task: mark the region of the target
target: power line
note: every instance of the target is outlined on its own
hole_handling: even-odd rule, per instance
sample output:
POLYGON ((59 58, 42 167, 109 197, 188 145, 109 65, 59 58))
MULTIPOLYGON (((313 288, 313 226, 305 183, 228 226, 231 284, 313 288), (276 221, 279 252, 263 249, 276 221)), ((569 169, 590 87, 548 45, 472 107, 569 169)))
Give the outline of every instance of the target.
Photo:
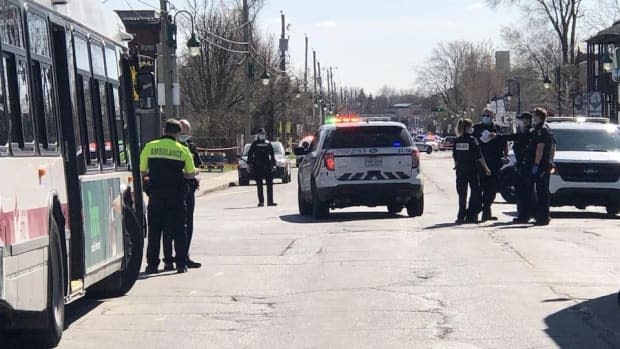
POLYGON ((211 41, 207 38, 205 37, 201 37, 201 39, 203 39, 211 45, 212 45, 221 49, 229 52, 243 54, 247 54, 251 52, 247 51, 236 50, 228 48, 227 48, 211 41))

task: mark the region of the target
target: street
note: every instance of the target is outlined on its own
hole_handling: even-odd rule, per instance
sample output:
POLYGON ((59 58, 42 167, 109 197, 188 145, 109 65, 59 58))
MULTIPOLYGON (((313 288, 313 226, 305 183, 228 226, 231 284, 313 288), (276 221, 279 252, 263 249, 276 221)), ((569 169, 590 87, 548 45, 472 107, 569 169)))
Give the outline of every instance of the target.
POLYGON ((538 228, 510 225, 516 207, 499 202, 494 208, 500 222, 454 227, 457 203, 450 154, 441 152, 424 157, 426 213, 419 219, 388 215, 385 208, 353 208, 334 212, 329 221, 319 222, 297 215, 297 183, 275 186, 276 208, 256 208, 255 187, 234 187, 198 198, 192 258, 203 263, 203 268, 181 275, 170 273, 141 277, 127 296, 108 300, 81 300, 67 306, 66 329, 59 348, 472 348, 620 348, 620 311, 615 298, 620 285, 620 219, 608 219, 600 208, 581 211, 572 208, 552 209, 552 225, 538 228))

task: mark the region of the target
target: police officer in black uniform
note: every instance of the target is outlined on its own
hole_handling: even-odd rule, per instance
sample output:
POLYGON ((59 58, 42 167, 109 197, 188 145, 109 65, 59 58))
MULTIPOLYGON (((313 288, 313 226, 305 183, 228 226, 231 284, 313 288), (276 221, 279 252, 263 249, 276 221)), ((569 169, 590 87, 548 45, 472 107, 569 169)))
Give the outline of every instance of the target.
POLYGON ((533 185, 530 172, 532 167, 534 158, 532 155, 532 135, 531 130, 532 118, 532 114, 527 112, 517 117, 518 126, 517 133, 504 136, 506 140, 513 142, 513 148, 516 160, 515 167, 516 172, 515 181, 515 188, 517 200, 517 217, 513 219, 513 223, 528 223, 533 216, 533 185))
POLYGON ((194 178, 196 173, 191 153, 188 148, 176 141, 182 129, 178 120, 166 120, 164 131, 164 136, 146 144, 140 155, 140 170, 146 185, 149 189, 147 265, 145 272, 151 274, 158 272, 159 257, 162 235, 163 231, 171 234, 175 242, 176 262, 177 273, 187 273, 187 249, 184 225, 185 221, 185 208, 186 186, 185 180, 194 178))
POLYGON ((535 225, 542 226, 548 225, 550 221, 549 209, 550 203, 549 183, 551 166, 555 149, 555 142, 552 130, 545 122, 547 115, 546 109, 541 108, 535 108, 533 115, 532 144, 530 155, 534 160, 531 169, 532 180, 535 192, 535 225))
POLYGON ((276 160, 272 144, 266 141, 266 133, 264 129, 260 129, 258 133, 256 141, 253 142, 248 153, 248 163, 251 165, 257 185, 258 200, 259 200, 258 206, 260 207, 264 206, 263 180, 266 180, 267 190, 267 196, 268 206, 278 206, 273 200, 273 172, 276 166, 276 160))
MULTIPOLYGON (((195 193, 199 186, 199 182, 197 178, 186 179, 186 187, 187 191, 185 201, 186 210, 185 211, 185 229, 187 244, 187 268, 200 268, 202 264, 194 261, 190 258, 189 251, 193 234, 193 225, 195 205, 195 193)), ((178 138, 179 142, 188 148, 193 158, 194 166, 199 169, 203 164, 191 136, 191 125, 188 120, 183 119, 178 122, 180 122, 182 130, 178 138)), ((164 261, 164 271, 169 271, 174 270, 172 251, 173 238, 171 234, 164 232, 163 243, 164 261)))
POLYGON ((500 171, 508 152, 507 143, 501 136, 502 133, 499 127, 493 123, 494 112, 487 108, 483 112, 480 124, 474 125, 474 136, 479 142, 482 153, 491 172, 491 176, 485 176, 481 178, 482 199, 482 221, 496 221, 497 217, 492 216, 491 206, 495 200, 499 186, 500 171))
POLYGON ((456 138, 453 153, 453 158, 455 162, 456 178, 456 186, 459 199, 459 209, 456 224, 471 223, 477 223, 481 207, 480 172, 481 167, 485 173, 481 176, 489 176, 491 172, 486 163, 483 157, 477 140, 472 136, 473 132, 473 122, 469 119, 462 119, 458 121, 457 130, 458 138, 456 138), (468 185, 471 190, 468 208, 467 203, 468 185))

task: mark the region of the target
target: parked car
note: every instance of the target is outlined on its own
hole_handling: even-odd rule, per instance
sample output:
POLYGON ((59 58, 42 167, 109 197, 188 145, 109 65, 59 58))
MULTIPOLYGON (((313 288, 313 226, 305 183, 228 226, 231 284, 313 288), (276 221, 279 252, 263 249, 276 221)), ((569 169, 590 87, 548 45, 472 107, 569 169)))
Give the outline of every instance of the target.
MULTIPOLYGON (((276 169, 273 175, 273 179, 282 179, 282 183, 289 183, 291 180, 291 168, 288 156, 290 153, 285 151, 281 142, 271 142, 273 147, 276 160, 276 169)), ((248 155, 251 144, 245 144, 243 154, 239 157, 238 170, 239 186, 249 186, 250 180, 254 180, 254 176, 248 165, 248 155)))
POLYGON ((432 154, 433 150, 433 147, 430 145, 423 142, 421 142, 415 141, 415 145, 420 152, 430 154, 428 155, 432 154))
POLYGON ((457 137, 451 136, 447 136, 447 137, 443 139, 443 140, 440 144, 440 151, 442 151, 453 150, 456 138, 457 137))
POLYGON ((210 172, 213 170, 218 170, 222 172, 224 171, 225 164, 227 161, 225 153, 210 153, 202 156, 203 168, 210 172))
POLYGON ((433 151, 439 151, 439 143, 435 137, 436 136, 426 136, 424 139, 424 143, 432 147, 433 149, 433 151))

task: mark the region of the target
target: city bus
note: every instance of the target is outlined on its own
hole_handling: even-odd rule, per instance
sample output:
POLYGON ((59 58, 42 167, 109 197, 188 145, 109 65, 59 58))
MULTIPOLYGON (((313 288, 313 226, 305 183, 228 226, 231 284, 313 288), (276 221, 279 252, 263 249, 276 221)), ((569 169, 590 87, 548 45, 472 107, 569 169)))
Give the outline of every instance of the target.
POLYGON ((116 13, 104 9, 99 0, 0 0, 0 325, 2 330, 24 330, 53 347, 59 342, 64 329, 64 305, 88 294, 106 297, 123 295, 133 286, 139 274, 144 240, 144 212, 139 172, 137 164, 138 149, 130 61, 126 45, 130 37, 116 13))

